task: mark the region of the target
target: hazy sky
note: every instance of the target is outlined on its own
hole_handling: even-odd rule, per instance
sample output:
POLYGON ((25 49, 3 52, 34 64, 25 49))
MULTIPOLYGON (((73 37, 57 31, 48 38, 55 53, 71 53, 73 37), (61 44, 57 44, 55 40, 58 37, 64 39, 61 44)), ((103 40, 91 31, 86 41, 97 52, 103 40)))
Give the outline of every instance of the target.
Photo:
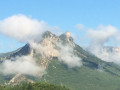
MULTIPOLYGON (((120 0, 1 0, 0 3, 0 20, 2 20, 13 15, 19 14, 23 14, 39 20, 43 20, 52 26, 57 26, 61 28, 63 32, 70 30, 75 36, 78 36, 78 39, 83 36, 84 32, 80 31, 75 28, 76 24, 81 24, 85 26, 87 28, 95 28, 99 25, 101 25, 101 24, 105 26, 107 25, 111 25, 119 29, 120 29, 120 0)), ((24 45, 24 43, 21 43, 5 36, 0 33, 0 52, 6 52, 14 50, 18 48, 19 47, 24 45)), ((84 42, 85 44, 85 41, 84 42)))

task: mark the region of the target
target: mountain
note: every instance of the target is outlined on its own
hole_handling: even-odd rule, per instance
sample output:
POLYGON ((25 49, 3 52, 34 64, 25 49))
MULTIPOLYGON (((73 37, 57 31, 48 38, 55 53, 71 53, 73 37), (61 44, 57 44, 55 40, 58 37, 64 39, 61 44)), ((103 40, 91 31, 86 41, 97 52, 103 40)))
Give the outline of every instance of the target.
MULTIPOLYGON (((3 61, 7 58, 9 58, 14 57, 19 55, 19 56, 32 54, 34 57, 39 58, 38 63, 40 65, 44 65, 46 68, 46 73, 41 76, 43 77, 36 77, 27 75, 23 75, 23 77, 27 80, 36 81, 34 82, 39 82, 39 81, 51 83, 59 85, 64 85, 70 89, 71 90, 119 90, 120 88, 120 66, 117 65, 111 62, 106 62, 100 59, 86 51, 81 47, 79 45, 75 44, 73 39, 70 34, 70 32, 66 32, 66 33, 59 36, 57 36, 48 31, 44 33, 42 37, 43 37, 41 41, 36 42, 41 44, 43 48, 47 48, 47 56, 41 55, 36 54, 35 50, 29 45, 31 44, 26 44, 26 45, 8 54, 5 54, 4 57, 1 57, 1 61, 3 61), (73 54, 71 55, 75 55, 82 60, 82 65, 74 67, 69 67, 64 61, 60 61, 59 59, 58 52, 65 49, 68 44, 70 48, 68 48, 73 50, 73 54), (58 47, 62 45, 62 47, 58 47), (57 44, 60 43, 60 45, 57 44), (64 47, 63 49, 61 48, 64 47), (52 50, 51 48, 52 46, 52 50)), ((1 81, 5 80, 8 81, 10 80, 9 84, 16 76, 17 75, 7 75, 8 79, 7 77, 1 74, 0 78, 1 81)), ((65 57, 66 56, 64 52, 63 57, 65 57)))

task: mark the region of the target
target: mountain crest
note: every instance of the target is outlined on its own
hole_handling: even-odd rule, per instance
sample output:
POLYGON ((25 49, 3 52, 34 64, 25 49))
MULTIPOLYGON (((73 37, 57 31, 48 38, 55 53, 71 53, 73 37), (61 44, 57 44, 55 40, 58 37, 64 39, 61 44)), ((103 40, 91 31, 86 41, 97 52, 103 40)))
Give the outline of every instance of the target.
POLYGON ((42 38, 46 38, 55 37, 57 36, 49 31, 47 31, 43 33, 42 38))
POLYGON ((75 47, 75 45, 73 37, 72 37, 70 32, 67 31, 66 33, 60 35, 59 38, 62 40, 63 44, 68 44, 72 46, 73 47, 75 47))
POLYGON ((73 39, 70 32, 67 31, 66 33, 62 34, 58 37, 60 37, 60 39, 67 41, 72 41, 73 43, 73 39))
POLYGON ((71 33, 68 31, 65 33, 67 38, 71 37, 71 33))

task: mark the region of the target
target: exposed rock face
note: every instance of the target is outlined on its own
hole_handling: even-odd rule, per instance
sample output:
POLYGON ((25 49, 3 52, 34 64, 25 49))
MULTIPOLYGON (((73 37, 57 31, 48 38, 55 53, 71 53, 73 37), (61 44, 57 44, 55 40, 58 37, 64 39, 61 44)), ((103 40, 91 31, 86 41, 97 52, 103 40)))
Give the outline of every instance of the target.
POLYGON ((13 83, 19 83, 24 80, 25 80, 25 76, 21 74, 18 74, 16 75, 8 82, 12 84, 13 83))
POLYGON ((16 85, 21 83, 25 81, 28 82, 34 83, 34 81, 30 80, 25 77, 25 75, 23 75, 19 73, 20 74, 17 74, 9 81, 10 82, 6 84, 9 85, 16 85))
POLYGON ((4 54, 4 56, 0 58, 1 61, 8 59, 11 59, 9 58, 19 56, 26 55, 30 54, 30 53, 32 49, 31 49, 29 44, 27 44, 23 47, 18 49, 18 50, 8 53, 7 52, 5 56, 4 54))
POLYGON ((66 37, 68 38, 72 37, 71 36, 70 32, 66 32, 66 37))
POLYGON ((37 57, 37 62, 39 65, 45 67, 43 68, 47 68, 50 60, 53 58, 51 57, 57 57, 58 56, 58 52, 57 49, 55 49, 57 42, 58 44, 59 39, 60 38, 48 31, 47 32, 43 33, 42 38, 42 40, 36 43, 32 43, 30 44, 31 46, 31 51, 30 55, 34 56, 32 57, 37 57))
POLYGON ((75 47, 74 41, 72 37, 71 36, 70 32, 66 32, 66 33, 59 36, 60 40, 64 43, 62 44, 68 44, 73 47, 75 47))
POLYGON ((24 55, 28 55, 31 51, 30 45, 28 44, 25 45, 25 46, 18 51, 12 54, 10 57, 20 56, 24 55))
POLYGON ((59 41, 59 37, 58 37, 50 32, 48 31, 46 32, 45 32, 43 37, 45 38, 41 41, 41 45, 47 49, 47 52, 50 57, 54 57, 58 56, 58 52, 55 48, 59 41))
POLYGON ((65 45, 68 44, 74 48, 75 46, 74 41, 73 43, 73 38, 71 36, 70 32, 66 32, 66 33, 59 36, 57 36, 48 31, 47 31, 43 34, 42 38, 43 37, 41 41, 39 41, 38 45, 40 45, 39 49, 40 48, 41 48, 41 52, 44 51, 44 52, 40 54, 42 54, 41 57, 45 59, 46 58, 57 57, 58 56, 59 48, 60 43, 61 44, 65 45))

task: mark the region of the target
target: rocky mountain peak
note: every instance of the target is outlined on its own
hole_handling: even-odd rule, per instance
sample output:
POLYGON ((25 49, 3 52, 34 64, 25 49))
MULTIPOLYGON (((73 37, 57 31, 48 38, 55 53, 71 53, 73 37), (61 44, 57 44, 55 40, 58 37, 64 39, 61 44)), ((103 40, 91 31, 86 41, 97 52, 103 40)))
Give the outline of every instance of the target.
POLYGON ((68 31, 65 33, 67 38, 70 38, 71 37, 71 33, 68 31))
POLYGON ((74 42, 73 38, 72 37, 70 32, 68 31, 63 34, 62 34, 59 36, 57 36, 49 31, 45 31, 47 32, 44 32, 42 36, 44 38, 42 39, 49 38, 53 39, 57 38, 58 40, 58 38, 63 41, 66 42, 74 42))
POLYGON ((47 31, 43 33, 42 37, 45 38, 55 37, 57 36, 49 31, 47 31))
POLYGON ((73 48, 75 46, 74 41, 72 37, 70 32, 68 31, 63 34, 62 34, 59 36, 57 36, 49 31, 45 31, 47 32, 44 32, 42 36, 43 38, 41 41, 41 42, 44 46, 48 46, 48 47, 52 45, 52 44, 55 45, 58 43, 67 44, 71 45, 73 48))
POLYGON ((70 44, 73 48, 75 46, 73 37, 72 37, 70 32, 67 31, 66 33, 60 35, 59 37, 63 42, 65 44, 70 44))
MULTIPOLYGON (((42 38, 39 43, 40 45, 41 43, 41 46, 46 48, 48 51, 49 54, 50 52, 50 56, 54 57, 52 56, 58 56, 58 52, 57 54, 58 51, 54 48, 57 47, 58 44, 61 43, 65 45, 69 44, 70 46, 75 47, 75 44, 72 37, 71 38, 71 33, 69 32, 65 32, 67 33, 62 34, 59 36, 57 36, 49 31, 47 31, 42 34, 42 38)), ((31 54, 29 55, 34 56, 34 50, 29 43, 27 44, 18 50, 9 54, 10 55, 7 55, 1 59, 3 60, 3 58, 7 59, 5 58, 10 59, 12 57, 20 56, 25 55, 31 54)))
POLYGON ((73 38, 71 37, 71 33, 67 31, 66 33, 62 34, 58 37, 60 37, 60 39, 67 41, 72 41, 73 43, 73 38))

